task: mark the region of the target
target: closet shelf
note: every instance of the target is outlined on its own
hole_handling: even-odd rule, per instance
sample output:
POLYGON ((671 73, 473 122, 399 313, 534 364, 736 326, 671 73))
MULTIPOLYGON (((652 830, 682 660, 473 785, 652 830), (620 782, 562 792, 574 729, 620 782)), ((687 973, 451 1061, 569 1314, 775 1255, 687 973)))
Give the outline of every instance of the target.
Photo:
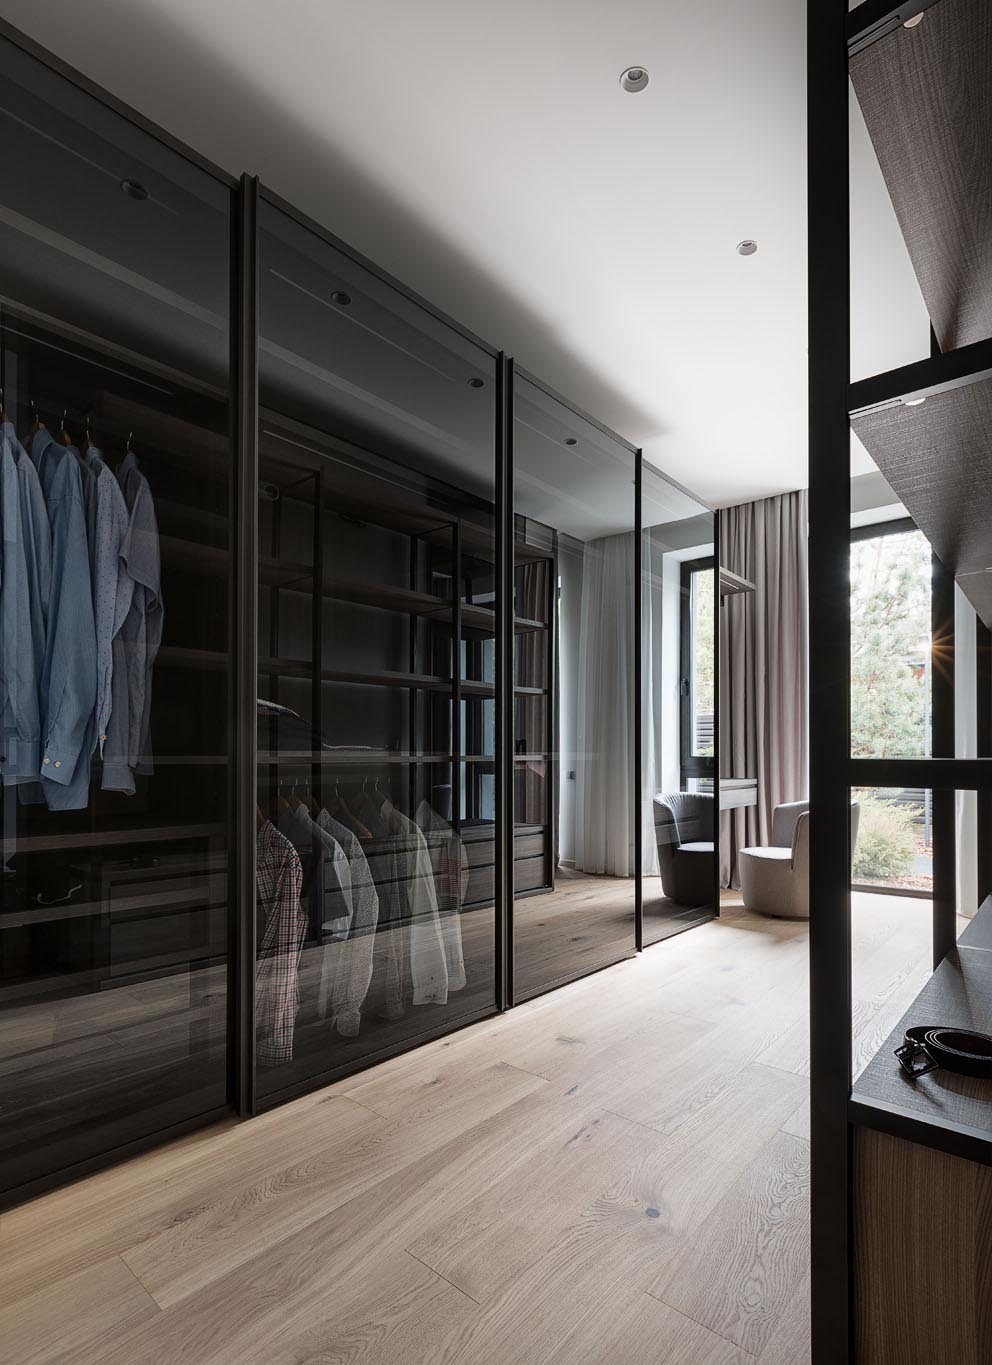
POLYGON ((142 911, 152 914, 156 912, 173 913, 192 910, 205 910, 217 903, 208 882, 204 881, 180 893, 172 890, 129 896, 116 896, 97 901, 73 902, 49 906, 29 906, 10 911, 0 912, 0 930, 31 926, 41 923, 99 916, 116 916, 142 911))
POLYGON ((223 821, 185 825, 170 825, 139 828, 81 832, 51 835, 27 835, 17 839, 18 852, 47 851, 113 847, 139 844, 168 842, 204 838, 226 838, 229 830, 223 821))
POLYGON ((315 675, 323 682, 330 682, 389 687, 412 688, 424 690, 450 692, 453 685, 452 680, 441 676, 378 670, 314 670, 309 662, 277 658, 271 659, 258 660, 258 672, 273 676, 312 679, 315 675))
MULTIPOLYGON (((490 683, 486 683, 470 680, 462 680, 461 689, 463 696, 472 697, 495 697, 495 686, 490 683)), ((548 696, 547 688, 523 686, 514 686, 513 691, 516 696, 548 696)))
MULTIPOLYGON (((440 676, 377 670, 352 671, 344 670, 320 670, 321 681, 365 685, 415 688, 430 691, 453 692, 454 680, 440 676)), ((182 667, 212 671, 224 671, 232 666, 231 656, 223 652, 164 646, 159 651, 158 662, 165 666, 182 667)), ((311 679, 314 673, 312 665, 304 660, 259 658, 258 672, 271 676, 311 679)), ((495 685, 462 679, 461 692, 465 698, 495 696, 495 685)), ((547 696, 547 688, 518 686, 513 689, 516 696, 547 696)))
POLYGON ((898 1025, 858 1079, 850 1103, 852 1122, 898 1135, 992 1166, 992 1081, 962 1076, 940 1069, 911 1082, 902 1073, 894 1053, 909 1026, 941 1025, 992 1033, 992 907, 988 898, 954 948, 937 968, 898 1025))
POLYGON ((924 403, 895 403, 852 415, 852 428, 895 493, 986 625, 992 626, 992 521, 990 510, 992 482, 992 378, 983 378, 928 394, 924 403))
POLYGON ((376 749, 351 749, 327 751, 291 750, 265 750, 258 753, 258 765, 278 766, 289 762, 305 766, 346 766, 350 768, 421 764, 432 765, 457 763, 462 764, 491 764, 495 762, 493 755, 458 755, 443 752, 414 754, 376 749))
MULTIPOLYGON (((387 584, 331 578, 324 581, 320 594, 325 599, 367 606, 451 624, 455 616, 451 601, 413 590, 387 584)), ((229 572, 230 556, 228 550, 164 534, 159 539, 164 560, 202 573, 207 570, 223 575, 229 572)), ((312 596, 314 592, 314 569, 306 564, 262 557, 258 562, 259 579, 263 586, 312 596)), ((495 631, 495 612, 490 608, 463 602, 460 611, 463 628, 495 631)), ((515 629, 519 634, 547 630, 546 622, 520 616, 515 619, 515 629)))
POLYGON ((741 576, 721 566, 719 573, 719 597, 733 596, 755 592, 755 584, 741 576))
POLYGON ((989 230, 988 206, 992 198, 992 162, 987 151, 992 115, 992 28, 988 15, 988 0, 938 0, 927 8, 921 22, 909 28, 898 22, 887 31, 884 24, 867 28, 857 9, 851 17, 850 75, 940 348, 946 351, 992 336, 992 234, 989 230))

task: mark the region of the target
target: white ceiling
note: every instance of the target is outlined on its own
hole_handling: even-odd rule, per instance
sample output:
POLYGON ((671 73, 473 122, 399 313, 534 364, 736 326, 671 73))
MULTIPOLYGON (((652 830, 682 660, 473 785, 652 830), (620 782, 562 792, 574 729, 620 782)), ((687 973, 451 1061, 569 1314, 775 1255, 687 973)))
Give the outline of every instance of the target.
MULTIPOLYGON (((161 0, 0 0, 0 14, 231 172, 249 171, 644 450, 656 465, 716 506, 799 487, 806 482, 806 417, 804 3, 795 0, 506 0, 500 5, 472 0, 161 0), (634 62, 648 67, 652 83, 638 96, 622 92, 618 74, 634 62), (745 236, 759 240, 758 254, 742 259, 734 247, 745 236)), ((854 121, 855 374, 889 367, 927 353, 927 319, 865 134, 854 121)))

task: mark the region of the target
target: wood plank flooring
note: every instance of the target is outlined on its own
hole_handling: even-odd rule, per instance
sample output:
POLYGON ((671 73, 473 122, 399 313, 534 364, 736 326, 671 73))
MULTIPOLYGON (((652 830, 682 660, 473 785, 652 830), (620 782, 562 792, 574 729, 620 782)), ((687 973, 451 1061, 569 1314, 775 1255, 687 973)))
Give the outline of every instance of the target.
MULTIPOLYGON (((806 925, 754 918, 728 903, 723 916, 625 962, 253 1120, 197 1134, 0 1216, 0 1360, 23 1365, 581 1365, 802 1365, 808 1358, 806 925)), ((862 1052, 914 995, 929 955, 929 903, 858 894, 855 915, 856 1008, 862 1052)))

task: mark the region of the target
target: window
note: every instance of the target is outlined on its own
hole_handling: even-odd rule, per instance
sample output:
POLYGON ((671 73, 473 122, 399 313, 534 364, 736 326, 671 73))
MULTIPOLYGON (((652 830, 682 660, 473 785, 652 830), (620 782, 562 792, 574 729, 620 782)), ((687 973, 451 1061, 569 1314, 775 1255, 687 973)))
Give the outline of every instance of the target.
POLYGON ((713 775, 715 716, 714 660, 714 560, 709 559, 684 562, 681 573, 680 684, 681 707, 680 726, 680 755, 683 786, 687 778, 713 775))
MULTIPOLYGON (((931 549, 926 539, 907 518, 896 522, 860 528, 851 534, 851 752, 854 757, 922 757, 931 753, 931 549)), ((881 789, 861 794, 860 828, 854 855, 853 878, 856 886, 925 895, 932 894, 932 793, 923 790, 881 789)))

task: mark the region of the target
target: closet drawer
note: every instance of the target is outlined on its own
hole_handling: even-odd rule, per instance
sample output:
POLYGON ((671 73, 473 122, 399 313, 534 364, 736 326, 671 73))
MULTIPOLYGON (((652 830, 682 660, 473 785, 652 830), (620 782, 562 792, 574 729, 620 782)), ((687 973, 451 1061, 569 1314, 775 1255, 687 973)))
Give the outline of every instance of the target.
POLYGON ((143 869, 118 865, 105 880, 105 892, 109 910, 108 974, 114 980, 153 969, 203 961, 226 954, 228 933, 227 874, 225 859, 210 860, 205 871, 202 860, 168 859, 143 869))
POLYGON ((176 964, 194 964, 225 954, 227 944, 227 906, 200 904, 181 909, 165 906, 151 912, 129 912, 111 919, 109 972, 112 979, 176 964))

